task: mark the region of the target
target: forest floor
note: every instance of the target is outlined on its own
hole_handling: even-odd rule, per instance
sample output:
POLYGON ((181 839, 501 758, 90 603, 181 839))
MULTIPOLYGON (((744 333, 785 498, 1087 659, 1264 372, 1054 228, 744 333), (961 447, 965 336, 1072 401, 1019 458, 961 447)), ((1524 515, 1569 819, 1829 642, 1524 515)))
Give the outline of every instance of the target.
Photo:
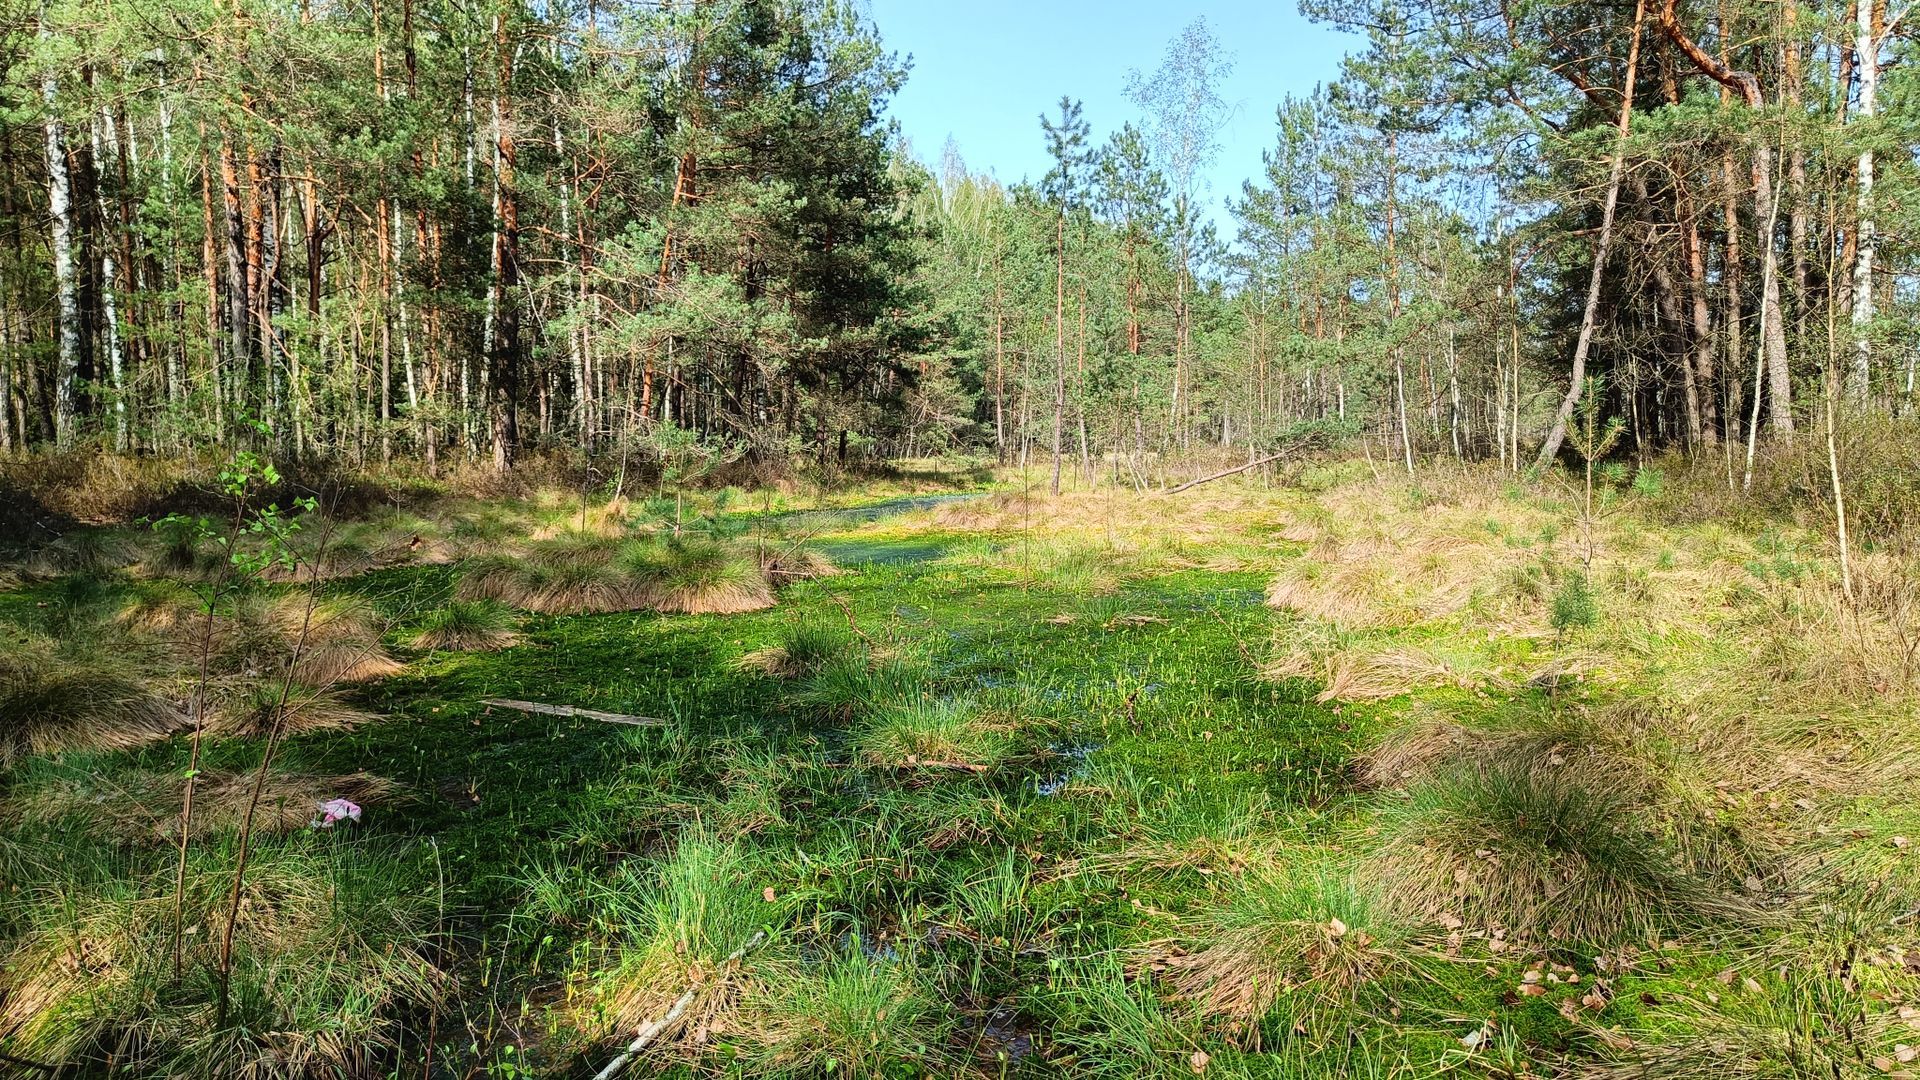
POLYGON ((434 558, 333 560, 318 584, 264 583, 265 604, 317 590, 334 626, 362 618, 378 638, 296 695, 276 738, 267 656, 311 664, 314 644, 248 653, 246 596, 217 600, 233 706, 204 745, 182 890, 183 966, 172 968, 178 816, 193 740, 148 714, 144 686, 177 703, 199 682, 180 590, 206 578, 162 573, 151 541, 91 541, 18 568, 0 609, 17 660, 0 664, 0 889, 0 1050, 11 1060, 160 1077, 219 1063, 234 1075, 588 1077, 652 1021, 668 1021, 630 1067, 636 1075, 1512 1076, 1805 1077, 1912 1075, 1920 1041, 1920 805, 1912 580, 1890 557, 1859 553, 1848 603, 1829 541, 1785 522, 1690 523, 1667 509, 1657 476, 1602 491, 1591 517, 1574 488, 1463 467, 1406 480, 1351 461, 1307 468, 1288 486, 1227 480, 1175 496, 1095 489, 1048 499, 1016 473, 948 498, 889 491, 822 513, 762 494, 606 507, 560 496, 388 516, 351 539, 364 551, 444 549, 434 558), (631 577, 666 556, 598 552, 642 532, 740 601, 721 613, 631 577), (219 956, 248 785, 274 743, 241 897, 227 1005, 219 1005, 219 956), (770 607, 718 556, 684 554, 696 541, 757 558, 778 591, 770 607), (653 727, 488 707, 508 698, 655 718, 653 727), (362 816, 322 829, 317 802, 351 797, 362 816))

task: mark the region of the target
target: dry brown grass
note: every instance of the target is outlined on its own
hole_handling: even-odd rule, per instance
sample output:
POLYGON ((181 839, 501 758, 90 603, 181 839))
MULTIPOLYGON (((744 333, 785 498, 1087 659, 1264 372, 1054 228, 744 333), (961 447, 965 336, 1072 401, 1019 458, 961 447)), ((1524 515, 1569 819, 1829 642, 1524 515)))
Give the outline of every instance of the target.
POLYGON ((676 582, 645 590, 646 606, 665 612, 692 614, 732 614, 762 610, 774 605, 774 594, 766 581, 748 573, 743 567, 733 576, 724 577, 714 576, 703 580, 676 582))
POLYGON ((738 657, 734 664, 738 670, 757 673, 779 678, 797 677, 807 673, 807 668, 801 665, 785 646, 776 644, 752 650, 738 657))
POLYGON ((32 645, 9 644, 16 652, 0 658, 0 764, 9 763, 20 755, 78 750, 128 749, 163 738, 185 727, 189 721, 178 705, 149 687, 139 673, 102 663, 80 664, 56 658, 48 650, 32 645))
POLYGON ((775 585, 839 575, 842 571, 827 555, 804 545, 767 547, 760 552, 761 571, 775 585))
POLYGON ((1185 940, 1194 947, 1168 942, 1148 950, 1149 968, 1163 973, 1176 995, 1197 1005, 1203 1013, 1228 1021, 1232 1032, 1252 1032, 1257 1043, 1260 1020, 1290 998, 1295 1029, 1317 1028, 1320 1018, 1343 1014, 1380 978, 1407 965, 1411 951, 1407 929, 1353 873, 1336 866, 1285 867, 1272 865, 1233 884, 1224 900, 1198 918, 1185 940))
POLYGON ((1449 687, 1480 691, 1503 683, 1487 663, 1460 650, 1447 654, 1431 644, 1399 647, 1377 647, 1339 653, 1329 660, 1325 686, 1315 699, 1322 703, 1334 701, 1363 702, 1400 697, 1419 690, 1449 687))
MULTIPOLYGON (((86 819, 92 828, 127 842, 157 842, 177 839, 186 779, 178 773, 136 770, 112 775, 77 776, 35 786, 7 800, 4 815, 24 822, 50 822, 66 819, 86 819)), ((318 816, 321 803, 342 797, 368 808, 391 800, 398 789, 392 782, 364 772, 340 775, 312 775, 275 770, 267 776, 253 828, 264 833, 285 833, 305 828, 318 816)), ((212 770, 201 774, 195 785, 191 834, 195 838, 237 830, 252 799, 255 773, 212 770)))
MULTIPOLYGON (((378 1063, 391 1060, 405 1031, 403 1018, 435 1010, 451 981, 431 961, 436 897, 392 889, 387 878, 401 869, 393 857, 356 850, 351 861, 326 852, 288 851, 285 845, 261 845, 248 869, 233 949, 233 991, 259 1023, 217 1025, 211 981, 183 982, 172 975, 173 908, 162 880, 98 883, 87 879, 28 898, 27 931, 7 943, 0 957, 0 1026, 9 1052, 36 1060, 103 1066, 106 1051, 119 1047, 115 1065, 145 1075, 281 1078, 379 1075, 378 1063)), ((192 860, 186 876, 184 958, 189 970, 210 970, 219 963, 221 918, 231 866, 192 860)))
MULTIPOLYGON (((296 683, 323 689, 393 675, 404 667, 386 651, 370 606, 356 600, 317 600, 299 593, 242 597, 230 615, 214 619, 212 649, 217 671, 260 676, 290 675, 296 683)), ((197 657, 206 632, 201 620, 187 620, 178 640, 188 657, 197 657)))
POLYGON ((277 728, 282 736, 295 736, 317 732, 349 730, 377 719, 377 715, 352 705, 335 692, 295 686, 288 688, 284 705, 281 700, 282 688, 276 683, 263 683, 230 692, 210 710, 208 725, 211 731, 224 736, 254 738, 265 737, 277 728))

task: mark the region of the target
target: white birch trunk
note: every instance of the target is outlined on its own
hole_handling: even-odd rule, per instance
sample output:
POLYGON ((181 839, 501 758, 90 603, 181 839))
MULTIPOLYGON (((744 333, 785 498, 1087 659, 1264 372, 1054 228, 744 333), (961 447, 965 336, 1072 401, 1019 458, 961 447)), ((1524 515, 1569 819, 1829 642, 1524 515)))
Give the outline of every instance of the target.
MULTIPOLYGON (((64 126, 57 111, 57 72, 49 66, 40 83, 45 112, 44 126, 48 175, 50 231, 57 309, 57 365, 54 378, 54 417, 56 446, 63 449, 73 444, 80 341, 80 318, 73 261, 72 190, 64 143, 64 126)), ((43 46, 52 41, 47 0, 41 0, 37 37, 43 46)))

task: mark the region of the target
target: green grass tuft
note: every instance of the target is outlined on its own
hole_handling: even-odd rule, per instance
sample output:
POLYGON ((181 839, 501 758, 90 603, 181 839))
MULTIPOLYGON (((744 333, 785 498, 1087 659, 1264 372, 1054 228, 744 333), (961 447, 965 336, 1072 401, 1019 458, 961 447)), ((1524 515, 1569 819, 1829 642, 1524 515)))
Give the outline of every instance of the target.
POLYGON ((512 614, 496 602, 484 600, 465 601, 456 599, 428 614, 421 622, 419 631, 408 641, 412 648, 423 650, 484 652, 510 647, 518 641, 512 614))

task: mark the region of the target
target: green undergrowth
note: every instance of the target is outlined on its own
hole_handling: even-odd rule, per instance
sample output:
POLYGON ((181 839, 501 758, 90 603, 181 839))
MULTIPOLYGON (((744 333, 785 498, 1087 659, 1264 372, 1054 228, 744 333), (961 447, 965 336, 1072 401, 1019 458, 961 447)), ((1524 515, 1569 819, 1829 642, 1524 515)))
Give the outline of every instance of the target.
MULTIPOLYGON (((191 847, 185 975, 170 971, 173 844, 163 815, 110 815, 117 793, 186 768, 184 739, 21 758, 0 788, 0 874, 12 902, 0 917, 0 1052, 98 1070, 109 1057, 156 1077, 216 1053, 261 1075, 421 1075, 590 1076, 648 1021, 674 1017, 639 1065, 642 1076, 1218 1076, 1703 1075, 1716 1048, 1762 1063, 1729 1075, 1816 1075, 1769 1069, 1784 1030, 1895 1049, 1884 1007, 1852 1015, 1865 985, 1881 1004, 1906 1000, 1900 940, 1811 923, 1810 936, 1843 939, 1826 969, 1781 963, 1782 908, 1737 887, 1750 867, 1713 866, 1731 893, 1695 888, 1698 850, 1725 850, 1711 793, 1699 819, 1640 814, 1635 788, 1566 791, 1536 782, 1604 697, 1597 687, 1507 676, 1574 651, 1564 640, 1473 640, 1464 617, 1353 631, 1305 650, 1321 658, 1361 640, 1426 656, 1413 691, 1328 697, 1312 671, 1272 672, 1274 636, 1320 634, 1312 619, 1266 603, 1276 568, 1311 554, 1271 522, 1284 496, 1191 512, 1219 525, 1209 537, 1092 517, 1079 533, 1032 534, 967 503, 911 501, 880 513, 787 521, 780 529, 830 554, 842 572, 788 583, 771 609, 729 614, 542 614, 455 607, 460 563, 379 568, 323 586, 375 613, 403 670, 347 694, 376 721, 289 737, 274 767, 301 796, 371 775, 363 821, 322 831, 288 821, 261 840, 235 982, 247 1006, 209 1029, 207 946, 235 836, 217 821, 191 847), (1458 720, 1511 742, 1479 768, 1442 767, 1420 746, 1387 763, 1378 749, 1398 732, 1458 720), (1478 888, 1481 864, 1508 847, 1536 860, 1525 896, 1478 888), (487 707, 488 697, 571 705, 662 720, 640 727, 487 707), (450 626, 507 635, 483 648, 414 647, 450 626), (1517 910, 1553 932, 1529 941, 1494 926, 1517 910), (1649 1072, 1612 1072, 1648 1045, 1649 1072), (1410 850, 1439 877, 1408 877, 1410 850)), ((41 636, 158 586, 110 574, 85 587, 40 580, 0 597, 0 621, 41 636)), ((212 739, 200 767, 208 775, 245 775, 260 759, 259 740, 212 739)), ((1868 800, 1854 818, 1892 856, 1896 824, 1868 800)), ((1829 1046, 1819 1076, 1875 1069, 1829 1046)), ((1834 876, 1884 880, 1878 861, 1835 861, 1834 876)), ((730 527, 747 544, 765 522, 744 515, 730 527)))

